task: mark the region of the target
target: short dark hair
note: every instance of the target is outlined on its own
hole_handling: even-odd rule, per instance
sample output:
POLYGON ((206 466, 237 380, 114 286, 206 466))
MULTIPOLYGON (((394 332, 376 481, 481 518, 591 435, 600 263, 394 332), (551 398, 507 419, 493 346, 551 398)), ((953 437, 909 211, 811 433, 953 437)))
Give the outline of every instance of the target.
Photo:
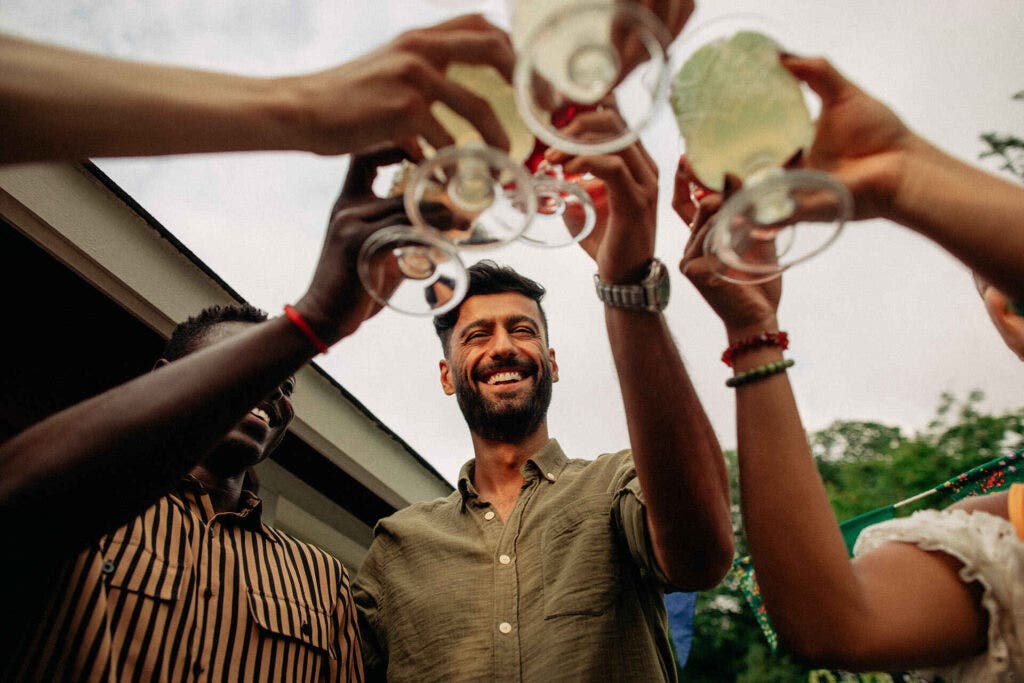
POLYGON ((192 352, 197 341, 201 339, 211 327, 220 323, 235 322, 259 323, 268 319, 268 313, 247 303, 209 306, 176 326, 164 349, 161 357, 168 361, 174 361, 192 352))
MULTIPOLYGON (((546 293, 546 289, 535 281, 520 274, 508 266, 501 266, 490 259, 477 262, 468 269, 470 281, 463 302, 474 295, 497 294, 511 292, 521 294, 536 302, 540 313, 546 340, 548 336, 548 324, 541 302, 546 293)), ((446 358, 449 354, 451 336, 460 313, 462 302, 455 308, 441 315, 433 317, 434 326, 446 358)))

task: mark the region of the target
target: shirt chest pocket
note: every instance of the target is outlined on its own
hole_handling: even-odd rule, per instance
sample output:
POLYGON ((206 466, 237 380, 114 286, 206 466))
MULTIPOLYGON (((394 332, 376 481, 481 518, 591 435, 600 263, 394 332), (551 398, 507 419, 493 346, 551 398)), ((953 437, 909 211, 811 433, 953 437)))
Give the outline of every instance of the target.
POLYGON ((179 561, 172 561, 158 553, 148 544, 114 539, 102 554, 101 574, 109 588, 122 590, 145 597, 163 601, 172 601, 180 597, 187 582, 189 563, 187 555, 179 561))
POLYGON ((602 615, 613 605, 619 590, 618 553, 611 518, 612 494, 598 494, 577 499, 562 509, 545 529, 542 537, 544 612, 545 619, 571 615, 602 615))
POLYGON ((249 593, 248 604, 250 614, 253 620, 265 634, 298 642, 317 650, 333 659, 337 657, 331 645, 331 615, 323 609, 291 599, 253 591, 249 593))

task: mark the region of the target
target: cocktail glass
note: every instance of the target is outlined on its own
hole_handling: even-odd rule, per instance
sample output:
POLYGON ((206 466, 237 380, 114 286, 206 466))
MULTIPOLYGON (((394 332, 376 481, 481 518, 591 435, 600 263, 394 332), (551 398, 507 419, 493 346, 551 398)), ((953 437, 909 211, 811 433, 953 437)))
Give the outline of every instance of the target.
POLYGON ((742 180, 743 188, 728 198, 714 218, 705 241, 705 253, 711 255, 717 274, 728 281, 757 284, 779 276, 784 270, 819 253, 835 240, 852 213, 852 199, 844 186, 823 172, 791 167, 814 141, 815 127, 808 104, 810 91, 781 66, 779 58, 783 46, 796 43, 781 40, 786 28, 758 15, 741 14, 724 16, 684 32, 676 57, 682 62, 672 82, 670 100, 685 145, 687 161, 702 185, 709 190, 724 191, 727 174, 742 180))

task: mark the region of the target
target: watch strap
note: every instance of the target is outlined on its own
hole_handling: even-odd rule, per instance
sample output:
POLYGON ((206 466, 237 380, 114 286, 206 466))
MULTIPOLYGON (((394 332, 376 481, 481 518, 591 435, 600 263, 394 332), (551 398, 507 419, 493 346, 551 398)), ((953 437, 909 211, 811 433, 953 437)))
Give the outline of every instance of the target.
POLYGON ((596 273, 594 277, 595 289, 599 299, 609 305, 624 308, 654 312, 660 312, 667 306, 669 295, 669 287, 668 272, 663 263, 657 259, 652 259, 649 264, 647 274, 639 284, 616 284, 603 282, 596 273))

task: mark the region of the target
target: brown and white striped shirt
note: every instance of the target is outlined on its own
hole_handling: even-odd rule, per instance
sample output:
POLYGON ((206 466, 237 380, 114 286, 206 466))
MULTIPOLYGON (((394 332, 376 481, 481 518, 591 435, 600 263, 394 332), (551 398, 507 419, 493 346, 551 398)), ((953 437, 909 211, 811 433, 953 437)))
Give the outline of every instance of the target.
POLYGON ((245 492, 240 513, 215 513, 210 498, 195 480, 187 480, 177 492, 165 496, 145 512, 68 563, 37 625, 29 625, 14 677, 19 680, 132 681, 363 681, 358 629, 347 570, 332 555, 261 523, 262 502, 253 494, 245 492))

